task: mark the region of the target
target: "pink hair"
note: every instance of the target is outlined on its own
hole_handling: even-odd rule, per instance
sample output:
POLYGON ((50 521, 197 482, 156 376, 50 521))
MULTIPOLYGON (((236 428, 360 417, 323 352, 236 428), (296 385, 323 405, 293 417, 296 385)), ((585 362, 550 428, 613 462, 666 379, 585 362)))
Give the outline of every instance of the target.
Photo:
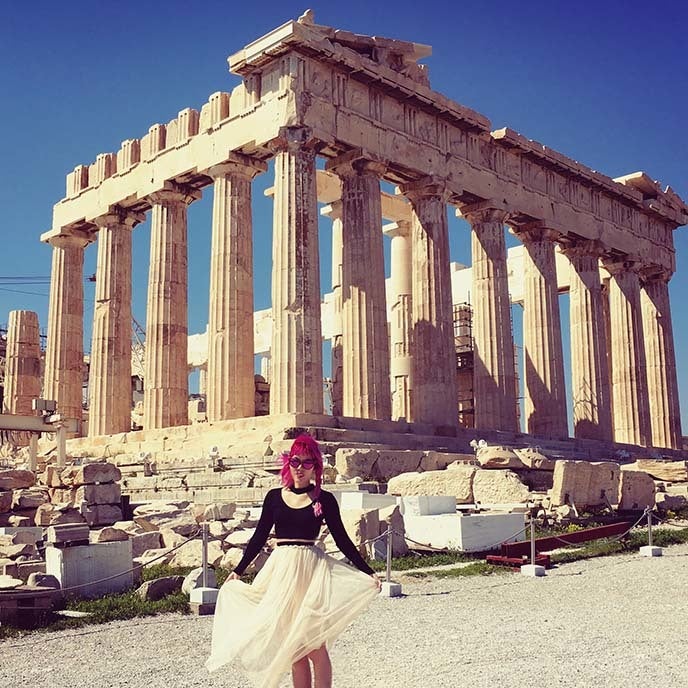
POLYGON ((289 487, 294 484, 290 469, 289 461, 293 456, 297 456, 302 459, 309 458, 314 461, 315 479, 315 488, 314 499, 318 499, 322 482, 323 468, 323 459, 317 442, 308 434, 300 434, 294 441, 289 451, 281 453, 282 467, 280 474, 281 482, 285 487, 289 487))

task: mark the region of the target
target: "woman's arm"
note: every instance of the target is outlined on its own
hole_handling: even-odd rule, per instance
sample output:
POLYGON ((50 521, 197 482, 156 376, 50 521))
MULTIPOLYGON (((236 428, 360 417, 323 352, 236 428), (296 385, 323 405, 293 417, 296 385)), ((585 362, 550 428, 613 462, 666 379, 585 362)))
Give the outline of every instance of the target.
POLYGON ((274 524, 273 499, 273 491, 268 492, 264 500, 260 519, 255 531, 247 545, 243 557, 233 571, 240 577, 245 570, 263 548, 267 541, 274 524))
POLYGON ((325 520, 338 548, 356 568, 369 575, 373 575, 374 571, 370 567, 365 561, 351 540, 344 527, 341 517, 338 504, 335 497, 329 493, 321 493, 320 500, 324 507, 323 512, 325 520))

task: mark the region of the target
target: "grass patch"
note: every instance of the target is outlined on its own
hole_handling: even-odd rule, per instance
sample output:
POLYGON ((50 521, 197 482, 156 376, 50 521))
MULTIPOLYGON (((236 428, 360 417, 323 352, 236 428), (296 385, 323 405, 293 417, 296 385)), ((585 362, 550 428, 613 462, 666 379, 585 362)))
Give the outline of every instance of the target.
MULTIPOLYGON (((392 558, 392 569, 397 571, 413 569, 423 567, 432 567, 465 562, 475 561, 476 557, 470 554, 461 552, 448 552, 446 553, 418 554, 413 554, 402 557, 392 558)), ((384 571, 386 568, 386 561, 373 560, 368 563, 374 571, 384 571)))

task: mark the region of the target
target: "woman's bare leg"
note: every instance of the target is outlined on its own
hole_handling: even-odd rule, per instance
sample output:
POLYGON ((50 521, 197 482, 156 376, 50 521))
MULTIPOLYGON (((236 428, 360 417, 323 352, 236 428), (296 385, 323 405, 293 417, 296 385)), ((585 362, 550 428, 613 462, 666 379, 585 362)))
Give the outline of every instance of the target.
POLYGON ((326 646, 323 645, 319 648, 311 652, 308 656, 312 662, 315 681, 314 688, 331 688, 332 684, 332 670, 331 663, 326 646))
POLYGON ((292 665, 292 679, 294 688, 312 688, 310 664, 308 657, 304 657, 292 665))

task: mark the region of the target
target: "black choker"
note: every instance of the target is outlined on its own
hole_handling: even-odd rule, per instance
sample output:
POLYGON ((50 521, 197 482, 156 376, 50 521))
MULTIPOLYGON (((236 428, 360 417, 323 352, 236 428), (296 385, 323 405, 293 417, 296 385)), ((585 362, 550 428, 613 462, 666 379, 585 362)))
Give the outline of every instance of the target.
POLYGON ((288 489, 292 492, 296 494, 304 494, 308 492, 314 487, 310 484, 306 486, 299 488, 294 485, 290 485, 288 489))

